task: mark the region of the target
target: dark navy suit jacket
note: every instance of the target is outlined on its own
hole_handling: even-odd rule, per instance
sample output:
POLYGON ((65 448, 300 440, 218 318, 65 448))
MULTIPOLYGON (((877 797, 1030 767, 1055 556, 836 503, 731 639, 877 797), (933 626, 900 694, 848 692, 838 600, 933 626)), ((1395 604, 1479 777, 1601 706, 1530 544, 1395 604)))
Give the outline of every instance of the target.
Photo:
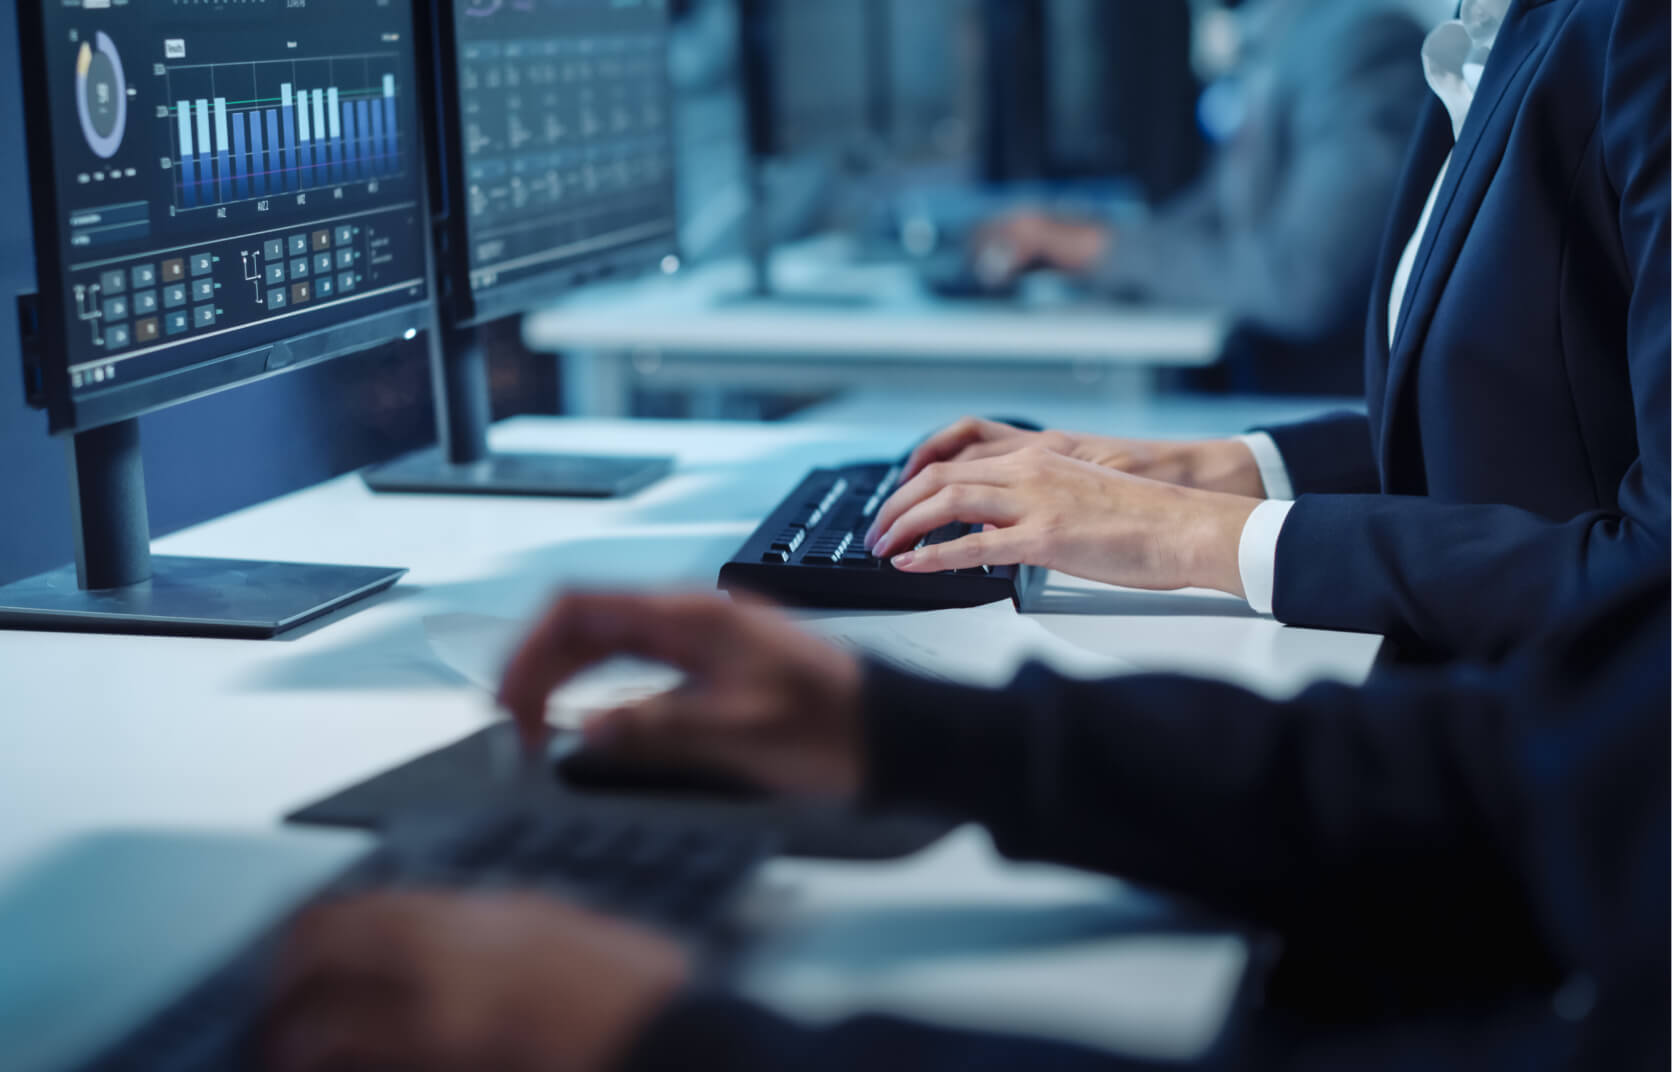
MULTIPOLYGON (((983 822, 1005 854, 1111 873, 1184 896, 1281 936, 1284 951, 1261 1011, 1196 1070, 1400 1069, 1426 1072, 1666 1069, 1668 1059, 1672 753, 1667 574, 1664 565, 1493 668, 1462 663, 1382 675, 1361 689, 1324 683, 1286 702, 1262 699, 1225 684, 1161 677, 1072 682, 1031 666, 1003 693, 923 681, 873 666, 868 677, 865 732, 868 791, 877 803, 925 807, 983 822)), ((1155 1067, 1036 1041, 945 1031, 872 1017, 816 1033, 791 1027, 732 998, 684 997, 652 1025, 623 1070, 729 1069, 1122 1072, 1155 1067)))
POLYGON ((1616 580, 1667 560, 1669 544, 1668 5, 1665 0, 1516 0, 1501 29, 1418 254, 1395 346, 1389 353, 1387 311, 1393 275, 1453 140, 1448 113, 1433 100, 1420 125, 1382 251, 1367 337, 1368 418, 1347 416, 1272 430, 1299 496, 1279 539, 1273 601, 1278 619, 1298 625, 1378 632, 1442 654, 1495 655, 1567 613, 1616 580))

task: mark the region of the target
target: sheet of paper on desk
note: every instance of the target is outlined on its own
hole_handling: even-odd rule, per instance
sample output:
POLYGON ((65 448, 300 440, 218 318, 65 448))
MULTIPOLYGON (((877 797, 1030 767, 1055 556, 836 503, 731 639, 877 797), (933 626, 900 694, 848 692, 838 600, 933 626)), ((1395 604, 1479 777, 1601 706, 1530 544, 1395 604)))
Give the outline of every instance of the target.
POLYGON ((809 618, 805 622, 808 628, 853 651, 872 655, 902 670, 924 676, 992 688, 1006 684, 1025 663, 1036 659, 1071 677, 1092 678, 1131 673, 1136 667, 1121 659, 1087 650, 1062 640, 1031 619, 1017 613, 1008 600, 973 608, 906 613, 868 613, 809 618))
MULTIPOLYGON (((429 616, 422 620, 426 637, 434 657, 458 675, 489 694, 496 694, 504 667, 527 629, 524 623, 491 616, 455 613, 429 616)), ((547 708, 554 725, 574 727, 591 715, 671 689, 684 680, 682 675, 664 666, 637 659, 617 658, 587 671, 554 693, 547 708)))

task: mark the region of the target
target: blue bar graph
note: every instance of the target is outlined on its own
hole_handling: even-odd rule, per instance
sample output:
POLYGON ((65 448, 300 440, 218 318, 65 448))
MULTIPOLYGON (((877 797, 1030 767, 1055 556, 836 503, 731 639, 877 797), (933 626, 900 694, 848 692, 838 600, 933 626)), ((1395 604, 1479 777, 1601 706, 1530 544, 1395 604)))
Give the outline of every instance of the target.
POLYGON ((299 171, 301 186, 305 188, 314 186, 314 149, 312 123, 312 115, 309 103, 310 94, 304 90, 298 92, 296 101, 299 129, 298 137, 299 157, 299 171))
POLYGON ((285 150, 285 190, 293 191, 299 188, 299 179, 297 172, 298 160, 294 98, 292 84, 286 83, 281 87, 283 131, 285 150))
POLYGON ((194 104, 196 148, 200 159, 199 180, 199 188, 200 200, 207 202, 213 201, 215 189, 210 162, 213 158, 210 106, 209 100, 198 99, 194 104))
POLYGON ((345 135, 346 152, 344 177, 351 180, 360 177, 359 164, 362 153, 359 147, 353 102, 342 102, 342 119, 345 135))
POLYGON ((384 109, 380 106, 370 108, 373 153, 372 158, 374 162, 373 175, 380 175, 386 170, 387 164, 384 137, 384 109))
POLYGON ((369 102, 363 99, 355 102, 356 113, 361 145, 361 177, 369 179, 377 174, 374 144, 371 137, 372 129, 369 102))
POLYGON ((224 202, 232 198, 232 188, 230 168, 230 149, 226 103, 225 98, 215 98, 213 102, 213 120, 214 126, 219 200, 224 202))
POLYGON ((257 197, 265 196, 266 163, 263 146, 262 117, 260 112, 248 112, 249 132, 249 144, 251 155, 249 170, 251 195, 257 197))
POLYGON ((322 185, 330 182, 330 146, 325 119, 325 110, 324 106, 325 90, 315 90, 309 95, 312 111, 312 126, 315 148, 315 182, 322 185))
POLYGON ((198 200, 191 106, 190 101, 181 101, 178 106, 178 135, 180 144, 182 183, 182 201, 185 206, 192 207, 196 205, 198 200))
POLYGON ((328 118, 330 146, 333 158, 331 168, 331 181, 336 182, 342 181, 346 177, 344 169, 344 147, 342 133, 341 112, 338 89, 334 86, 327 89, 326 113, 328 118))
POLYGON ((397 140, 396 99, 395 80, 393 74, 385 74, 383 78, 383 92, 384 128, 386 143, 383 169, 387 174, 399 171, 397 140))
POLYGON ((195 97, 174 103, 173 125, 179 157, 179 208, 196 208, 397 175, 402 171, 399 102, 395 76, 377 75, 371 85, 347 90, 334 86, 304 88, 288 82, 279 85, 275 100, 271 84, 257 88, 255 99, 244 99, 251 92, 243 89, 220 96, 195 97))
POLYGON ((242 113, 235 113, 230 116, 232 127, 233 157, 233 170, 236 193, 240 199, 250 197, 248 174, 249 168, 249 160, 247 152, 245 118, 242 113))
POLYGON ((283 191, 281 153, 281 146, 277 110, 267 108, 264 113, 266 133, 267 157, 266 169, 268 185, 271 192, 276 194, 283 191))

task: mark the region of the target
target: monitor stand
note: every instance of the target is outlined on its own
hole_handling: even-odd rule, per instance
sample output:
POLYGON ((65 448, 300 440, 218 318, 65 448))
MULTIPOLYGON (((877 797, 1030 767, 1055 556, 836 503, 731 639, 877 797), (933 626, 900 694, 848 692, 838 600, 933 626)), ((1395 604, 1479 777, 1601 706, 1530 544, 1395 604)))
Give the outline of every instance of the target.
POLYGON ((445 346, 437 330, 430 331, 433 366, 439 369, 438 402, 442 418, 441 445, 365 471, 362 478, 373 491, 387 493, 585 498, 613 498, 631 495, 665 477, 674 468, 672 457, 616 457, 538 453, 493 453, 486 444, 490 410, 489 381, 485 355, 473 330, 456 331, 445 346))
POLYGON ((77 542, 76 564, 0 588, 0 628, 253 639, 270 638, 392 586, 407 571, 403 569, 152 556, 137 419, 130 420, 76 434, 69 443, 77 542))

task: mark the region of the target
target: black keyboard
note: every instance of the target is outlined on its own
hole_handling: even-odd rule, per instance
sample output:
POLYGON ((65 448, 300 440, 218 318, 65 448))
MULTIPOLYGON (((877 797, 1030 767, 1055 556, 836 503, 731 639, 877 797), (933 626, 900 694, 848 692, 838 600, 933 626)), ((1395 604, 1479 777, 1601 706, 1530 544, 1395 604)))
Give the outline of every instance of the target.
MULTIPOLYGON (((876 463, 815 470, 779 504, 720 573, 718 586, 728 591, 745 591, 793 606, 882 609, 929 609, 976 606, 1008 598, 1020 604, 1041 571, 1015 566, 987 566, 930 574, 905 574, 866 552, 863 540, 875 516, 897 484, 904 463, 876 463)), ((918 546, 948 542, 974 531, 975 526, 955 522, 931 533, 918 546)))
POLYGON ((510 803, 537 806, 554 814, 569 808, 591 809, 604 805, 654 821, 668 815, 688 824, 763 831, 773 837, 782 855, 821 859, 888 860, 910 855, 934 843, 955 825, 938 817, 858 810, 837 804, 768 797, 713 796, 697 791, 634 792, 591 789, 570 784, 554 769, 549 779, 525 779, 509 785, 501 774, 505 756, 518 754, 521 747, 509 722, 501 722, 378 774, 292 812, 286 821, 305 825, 390 830, 412 815, 462 813, 485 804, 510 803))
MULTIPOLYGON (((432 889, 515 888, 545 890, 588 906, 631 918, 683 938, 705 943, 720 936, 727 911, 744 883, 774 850, 773 839, 759 832, 725 831, 664 821, 653 822, 604 810, 555 814, 527 809, 504 809, 447 824, 417 823, 398 831, 322 893, 343 894, 396 886, 432 889)), ((258 1067, 258 1055, 253 1053, 257 1020, 267 993, 278 934, 276 930, 261 938, 90 1065, 85 1072, 220 1072, 258 1067)))

